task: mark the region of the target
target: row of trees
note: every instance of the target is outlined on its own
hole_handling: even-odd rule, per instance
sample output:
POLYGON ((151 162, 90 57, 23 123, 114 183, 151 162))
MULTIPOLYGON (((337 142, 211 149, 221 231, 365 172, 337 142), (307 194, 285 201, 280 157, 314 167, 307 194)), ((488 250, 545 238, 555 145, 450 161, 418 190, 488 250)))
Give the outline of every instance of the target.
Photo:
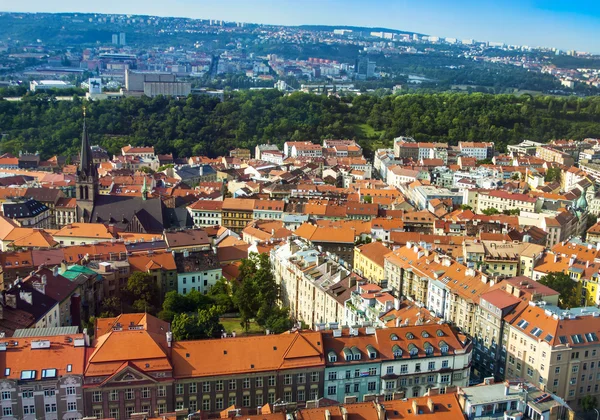
POLYGON ((147 312, 171 323, 172 331, 176 340, 211 338, 218 337, 224 330, 219 318, 226 313, 239 313, 242 327, 248 332, 251 323, 254 322, 263 329, 279 333, 292 329, 293 321, 289 318, 289 308, 278 306, 280 299, 280 289, 273 276, 268 254, 252 254, 242 261, 240 268, 240 282, 235 282, 232 286, 223 278, 216 283, 206 296, 195 289, 184 295, 171 291, 167 293, 161 307, 158 287, 153 277, 149 274, 138 272, 132 274, 122 292, 121 299, 114 297, 106 298, 102 303, 101 317, 114 317, 121 313, 134 312, 147 312))
MULTIPOLYGON (((558 138, 582 139, 588 137, 600 137, 600 97, 570 98, 455 93, 390 95, 383 96, 367 95, 339 98, 297 92, 287 96, 275 90, 244 91, 228 94, 224 102, 207 96, 193 96, 181 100, 165 98, 126 98, 119 101, 100 101, 87 104, 88 114, 87 122, 92 143, 104 146, 111 154, 119 153, 122 146, 130 143, 134 145, 153 144, 159 153, 174 153, 179 156, 202 155, 224 155, 234 147, 250 147, 267 142, 281 144, 290 140, 321 140, 325 138, 347 138, 359 140, 367 150, 390 145, 393 138, 402 135, 412 136, 421 141, 441 141, 456 145, 458 141, 493 141, 499 150, 528 138, 543 141, 558 138)), ((21 102, 0 101, 1 152, 38 151, 46 158, 55 154, 76 155, 80 142, 83 102, 77 98, 72 102, 55 100, 51 95, 26 96, 21 102)))

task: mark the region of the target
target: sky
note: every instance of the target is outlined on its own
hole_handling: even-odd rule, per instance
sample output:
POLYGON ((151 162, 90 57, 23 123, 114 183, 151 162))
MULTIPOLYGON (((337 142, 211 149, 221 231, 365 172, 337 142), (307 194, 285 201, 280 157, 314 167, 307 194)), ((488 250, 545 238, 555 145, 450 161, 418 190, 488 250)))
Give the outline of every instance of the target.
POLYGON ((555 47, 565 50, 574 50, 600 53, 600 2, 593 0, 570 1, 562 0, 391 0, 148 0, 105 0, 98 2, 75 0, 56 0, 52 1, 28 0, 22 3, 8 0, 0 0, 0 10, 26 12, 89 12, 173 16, 257 23, 291 25, 312 24, 381 27, 415 32, 438 36, 532 46, 555 47))

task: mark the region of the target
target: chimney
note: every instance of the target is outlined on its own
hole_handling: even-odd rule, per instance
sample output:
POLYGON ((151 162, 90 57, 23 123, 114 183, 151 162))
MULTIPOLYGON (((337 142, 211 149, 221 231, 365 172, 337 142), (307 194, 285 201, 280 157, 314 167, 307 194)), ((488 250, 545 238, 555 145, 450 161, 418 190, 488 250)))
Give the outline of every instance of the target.
POLYGON ((58 266, 54 266, 52 270, 53 276, 56 277, 57 277, 59 272, 59 268, 58 266))
POLYGON ((417 401, 418 400, 414 399, 412 401, 412 409, 414 414, 417 415, 419 414, 417 401))
POLYGON ((324 416, 325 418, 325 420, 331 420, 331 414, 329 410, 325 410, 324 416))
POLYGON ((347 409, 343 406, 342 407, 341 405, 340 410, 342 414, 342 420, 348 420, 348 413, 347 409))
POLYGON ((167 333, 166 331, 166 338, 168 346, 170 349, 172 346, 172 332, 168 331, 167 333))
POLYGON ((430 398, 428 398, 427 401, 427 406, 429 410, 430 413, 433 413, 435 411, 435 407, 432 399, 430 398))
POLYGON ((505 396, 509 395, 510 387, 510 385, 508 381, 507 381, 503 384, 505 385, 504 394, 505 396))

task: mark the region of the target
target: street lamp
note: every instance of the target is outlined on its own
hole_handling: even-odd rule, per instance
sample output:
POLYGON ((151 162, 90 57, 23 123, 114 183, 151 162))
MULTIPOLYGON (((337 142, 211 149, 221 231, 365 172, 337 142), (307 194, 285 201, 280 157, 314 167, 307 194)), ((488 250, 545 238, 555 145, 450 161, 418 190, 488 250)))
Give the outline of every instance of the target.
POLYGON ((598 409, 594 408, 593 410, 597 413, 597 420, 599 420, 600 416, 600 411, 599 413, 598 409))

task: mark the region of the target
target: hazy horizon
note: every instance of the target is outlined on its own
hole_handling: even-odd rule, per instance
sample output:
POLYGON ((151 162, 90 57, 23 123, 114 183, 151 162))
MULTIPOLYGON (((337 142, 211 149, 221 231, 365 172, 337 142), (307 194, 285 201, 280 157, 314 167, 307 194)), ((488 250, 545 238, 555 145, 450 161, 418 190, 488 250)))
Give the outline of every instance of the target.
POLYGON ((301 3, 290 1, 262 0, 251 2, 240 0, 218 1, 190 0, 174 0, 168 3, 152 3, 133 0, 126 2, 107 0, 103 3, 85 4, 72 0, 63 0, 52 3, 33 0, 23 4, 12 4, 1 8, 8 12, 90 13, 154 15, 165 17, 182 17, 280 25, 317 25, 379 27, 428 34, 434 36, 477 40, 529 46, 554 47, 564 50, 600 52, 600 6, 590 1, 571 3, 565 1, 509 0, 498 2, 463 0, 451 2, 439 0, 427 0, 416 3, 403 0, 373 0, 368 2, 356 0, 332 0, 326 1, 308 0, 301 3))

